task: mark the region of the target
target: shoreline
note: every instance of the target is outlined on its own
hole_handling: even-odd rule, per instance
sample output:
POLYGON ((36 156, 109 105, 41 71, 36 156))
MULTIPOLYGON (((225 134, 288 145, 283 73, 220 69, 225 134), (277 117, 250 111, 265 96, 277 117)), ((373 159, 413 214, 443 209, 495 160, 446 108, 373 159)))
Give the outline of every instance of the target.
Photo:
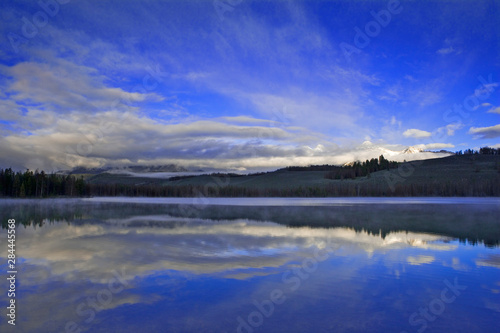
POLYGON ((358 205, 381 204, 439 204, 443 205, 458 204, 481 204, 500 205, 500 197, 444 197, 440 196, 416 197, 308 197, 201 197, 151 197, 104 196, 100 197, 77 197, 37 198, 0 198, 0 203, 33 202, 40 202, 44 201, 48 202, 67 201, 83 202, 104 203, 126 203, 149 204, 171 204, 194 205, 243 206, 317 206, 343 205, 354 204, 358 205))

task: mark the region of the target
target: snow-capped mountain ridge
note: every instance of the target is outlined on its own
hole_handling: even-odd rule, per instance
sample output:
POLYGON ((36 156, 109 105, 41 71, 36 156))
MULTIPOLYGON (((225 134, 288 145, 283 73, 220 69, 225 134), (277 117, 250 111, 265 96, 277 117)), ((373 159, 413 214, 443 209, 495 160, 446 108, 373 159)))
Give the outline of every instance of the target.
POLYGON ((382 154, 386 159, 400 162, 407 161, 428 159, 445 157, 453 154, 452 152, 442 151, 437 152, 424 150, 422 147, 414 146, 409 146, 401 150, 391 149, 375 144, 369 141, 365 141, 355 149, 354 159, 343 164, 345 166, 351 165, 356 161, 365 161, 366 159, 377 158, 382 154))
POLYGON ((410 146, 402 151, 403 154, 410 154, 419 153, 424 151, 424 149, 415 147, 414 146, 410 146))

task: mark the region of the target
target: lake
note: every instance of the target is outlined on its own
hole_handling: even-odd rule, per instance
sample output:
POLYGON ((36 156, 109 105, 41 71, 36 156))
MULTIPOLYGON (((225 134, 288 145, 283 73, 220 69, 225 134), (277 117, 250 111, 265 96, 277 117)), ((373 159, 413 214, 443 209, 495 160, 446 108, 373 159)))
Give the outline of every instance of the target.
POLYGON ((497 332, 500 318, 500 200, 496 198, 322 198, 315 199, 273 198, 234 199, 219 198, 93 198, 85 199, 0 200, 0 215, 2 219, 0 277, 2 284, 0 332, 406 332, 497 332), (16 219, 16 327, 7 323, 8 257, 8 219, 16 219))

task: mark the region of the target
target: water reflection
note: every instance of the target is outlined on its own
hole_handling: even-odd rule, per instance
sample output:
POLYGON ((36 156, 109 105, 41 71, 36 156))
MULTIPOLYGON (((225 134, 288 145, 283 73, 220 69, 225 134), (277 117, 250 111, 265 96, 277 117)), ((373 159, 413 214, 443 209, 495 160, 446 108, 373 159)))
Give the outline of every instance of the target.
MULTIPOLYGON (((474 332, 487 331, 499 322, 500 250, 477 245, 478 239, 496 241, 495 226, 484 207, 468 207, 471 214, 483 211, 481 223, 492 232, 484 238, 477 229, 475 238, 466 225, 474 216, 460 212, 461 218, 453 221, 459 230, 450 230, 440 225, 428 232, 419 231, 438 221, 448 224, 444 216, 434 216, 430 222, 422 219, 430 215, 428 206, 399 209, 397 218, 407 230, 394 224, 394 207, 370 207, 363 211, 360 207, 279 207, 269 208, 207 207, 202 210, 187 210, 181 206, 100 204, 61 201, 56 204, 37 203, 33 205, 3 204, 2 214, 15 218, 19 221, 17 244, 20 270, 19 277, 19 331, 34 332, 72 331, 111 332, 118 331, 185 332, 324 332, 375 332, 400 331, 415 332, 423 327, 424 319, 427 332, 468 330, 474 332), (420 308, 427 306, 446 286, 444 281, 454 281, 468 287, 432 321, 411 315, 420 308), (458 242, 456 233, 476 241, 475 246, 458 242), (266 316, 266 311, 258 308, 273 304, 272 315, 266 316), (269 303, 277 289, 281 294, 277 302, 269 303)), ((12 331, 3 321, 0 325, 2 331, 12 331)), ((2 259, 1 271, 6 272, 6 260, 2 259)), ((433 215, 454 213, 440 210, 433 215)))
MULTIPOLYGON (((101 219, 124 218, 140 215, 169 215, 182 218, 186 217, 223 220, 230 219, 246 218, 257 221, 269 221, 293 227, 301 226, 331 228, 336 227, 345 227, 384 236, 390 233, 400 231, 435 234, 458 239, 469 244, 483 243, 494 248, 500 244, 500 226, 497 221, 500 214, 500 203, 497 199, 465 198, 461 200, 457 198, 424 198, 424 204, 403 199, 399 205, 397 198, 390 199, 386 205, 382 198, 378 204, 375 197, 373 204, 351 203, 334 203, 330 206, 326 205, 327 199, 323 198, 315 207, 313 199, 304 199, 305 205, 300 205, 298 199, 267 198, 267 206, 249 206, 248 204, 237 206, 246 199, 237 199, 233 205, 225 206, 220 204, 230 199, 217 198, 216 205, 199 204, 199 200, 184 198, 173 198, 190 204, 141 204, 135 203, 139 198, 108 198, 118 202, 112 203, 64 199, 58 200, 2 200, 0 214, 3 229, 8 218, 14 218, 23 225, 39 225, 53 221, 72 221, 72 223, 100 223, 101 219), (287 200, 299 206, 285 205, 287 200)), ((153 198, 152 203, 162 199, 153 198)), ((147 197, 141 200, 148 203, 147 197)))
POLYGON ((52 266, 52 274, 63 275, 78 270, 91 279, 98 279, 108 268, 106 263, 110 262, 137 276, 151 271, 174 270, 203 274, 239 269, 245 269, 281 267, 292 259, 307 257, 313 248, 323 249, 327 247, 344 248, 344 255, 363 251, 369 254, 374 252, 415 247, 423 249, 446 250, 454 250, 457 245, 437 241, 448 241, 448 238, 434 235, 402 232, 390 233, 383 238, 379 235, 372 235, 365 231, 360 232, 347 228, 336 228, 326 229, 303 227, 291 228, 271 222, 259 222, 245 219, 229 220, 216 220, 181 218, 165 216, 140 216, 123 219, 102 220, 100 224, 67 225, 51 224, 38 229, 25 229, 17 243, 27 263, 36 263, 41 261, 52 266))

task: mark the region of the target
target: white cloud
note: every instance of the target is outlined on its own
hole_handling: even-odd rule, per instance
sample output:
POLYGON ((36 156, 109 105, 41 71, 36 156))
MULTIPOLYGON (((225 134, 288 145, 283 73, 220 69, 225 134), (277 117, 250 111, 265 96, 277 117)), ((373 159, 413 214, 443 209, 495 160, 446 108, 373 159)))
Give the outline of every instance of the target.
MULTIPOLYGON (((390 118, 376 106, 377 96, 383 95, 382 99, 409 102, 423 106, 439 102, 447 80, 437 79, 422 81, 424 76, 418 74, 419 81, 407 74, 399 83, 386 82, 382 73, 360 63, 343 67, 336 41, 301 9, 302 5, 283 1, 284 12, 293 20, 283 20, 279 27, 246 9, 232 12, 223 22, 213 13, 204 18, 200 26, 186 24, 178 26, 178 21, 155 15, 141 7, 121 12, 113 20, 124 38, 111 38, 111 32, 103 34, 93 27, 106 27, 108 12, 94 10, 91 5, 79 4, 86 15, 86 29, 59 29, 56 22, 45 27, 42 33, 23 47, 29 56, 11 66, 0 66, 0 118, 15 122, 15 129, 1 123, 0 151, 3 163, 19 166, 26 165, 51 169, 51 165, 89 165, 140 163, 182 163, 226 167, 279 166, 297 164, 341 163, 347 159, 369 156, 369 152, 351 152, 348 145, 340 149, 336 143, 383 137, 387 142, 396 142, 401 139, 401 117, 391 117, 392 137, 383 135, 378 121, 390 118), (150 92, 133 91, 131 83, 141 81, 149 64, 161 65, 162 83, 150 92), (132 26, 126 20, 137 17, 148 17, 148 25, 132 26), (216 95, 217 101, 213 104, 207 94, 216 95), (421 89, 407 89, 407 85, 416 86, 418 82, 421 89), (165 104, 168 96, 169 105, 158 106, 155 102, 165 104), (223 99, 221 111, 217 103, 223 99)), ((429 138, 429 132, 410 128, 405 137, 429 138)), ((455 128, 447 128, 442 130, 453 136, 455 128)), ((151 4, 154 10, 163 6, 151 4)))
POLYGON ((454 148, 455 146, 455 145, 447 143, 432 143, 428 144, 422 144, 416 145, 413 147, 420 148, 426 150, 433 150, 450 148, 454 148))
POLYGON ((450 124, 446 126, 445 125, 447 135, 449 136, 453 136, 454 135, 456 130, 460 129, 464 126, 462 125, 464 124, 458 123, 454 124, 450 124))
POLYGON ((164 98, 152 93, 128 92, 120 88, 109 87, 104 84, 105 78, 99 75, 95 69, 70 63, 64 60, 58 60, 56 64, 50 64, 34 62, 22 62, 12 66, 0 66, 0 72, 9 78, 4 88, 11 96, 11 100, 21 105, 27 104, 36 105, 40 109, 54 109, 60 112, 65 113, 75 110, 84 111, 93 111, 115 107, 119 105, 132 109, 129 105, 147 100, 160 101, 164 98))
POLYGON ((477 138, 483 139, 500 137, 500 124, 497 125, 488 127, 472 127, 470 128, 468 133, 474 135, 476 139, 477 138))
MULTIPOLYGON (((56 169, 66 169, 81 165, 91 166, 135 164, 163 164, 178 163, 186 166, 201 167, 240 167, 249 168, 262 166, 277 167, 288 165, 293 162, 308 164, 316 158, 326 163, 328 159, 339 148, 304 128, 270 126, 261 120, 248 117, 236 118, 245 124, 238 124, 209 120, 202 120, 172 124, 138 116, 132 113, 124 114, 117 111, 100 112, 91 116, 82 113, 74 112, 62 117, 57 117, 57 113, 45 111, 43 126, 34 128, 30 135, 16 134, 8 135, 0 139, 0 152, 3 157, 2 162, 5 166, 40 168, 50 171, 56 169)), ((30 112, 27 116, 33 116, 41 111, 36 110, 30 112)))
MULTIPOLYGON (((66 274, 78 267, 92 282, 105 283, 109 273, 107 265, 102 265, 103 260, 111 260, 129 276, 143 276, 163 268, 183 270, 198 274, 232 271, 235 267, 242 268, 278 267, 292 264, 290 257, 309 257, 313 248, 323 249, 343 247, 345 251, 363 251, 369 253, 409 248, 431 249, 441 251, 451 251, 457 246, 436 242, 447 237, 421 233, 407 232, 391 232, 383 237, 364 231, 357 232, 353 229, 342 228, 318 229, 305 227, 291 228, 276 223, 245 219, 221 220, 211 220, 196 218, 181 218, 168 215, 152 215, 150 216, 128 216, 118 219, 103 220, 99 225, 72 225, 61 228, 46 225, 35 232, 28 230, 19 241, 19 247, 25 249, 23 256, 29 263, 36 263, 43 258, 45 264, 51 266, 51 273, 70 281, 75 277, 71 274, 66 274), (144 260, 137 262, 130 262, 129 253, 145 254, 151 252, 151 247, 147 245, 153 240, 159 244, 170 244, 167 252, 159 247, 155 255, 144 255, 144 260), (92 247, 88 239, 105 240, 100 247, 92 247), (261 256, 264 250, 275 250, 275 256, 261 256), (211 265, 207 265, 203 254, 211 254, 211 265), (214 242, 214 236, 221 241, 214 242), (294 256, 289 255, 292 248, 294 256)), ((26 284, 39 284, 40 281, 30 280, 26 284)))
MULTIPOLYGON (((348 146, 341 148, 327 137, 302 127, 288 126, 282 123, 270 123, 258 118, 246 117, 222 117, 218 119, 207 120, 185 121, 175 124, 140 116, 134 113, 123 113, 116 111, 101 112, 91 115, 74 111, 61 118, 54 112, 35 110, 28 111, 27 118, 40 119, 40 123, 35 126, 30 134, 9 134, 0 139, 0 151, 3 167, 43 169, 49 172, 79 166, 99 167, 104 165, 123 166, 134 164, 147 165, 177 164, 190 168, 210 168, 236 170, 274 169, 289 165, 338 164, 377 157, 383 154, 388 158, 399 153, 365 147, 356 148, 348 146)), ((443 147, 450 147, 445 144, 439 144, 443 147)))
POLYGON ((404 136, 408 138, 408 137, 419 138, 427 138, 431 136, 432 135, 430 132, 422 130, 416 129, 409 129, 404 132, 403 133, 404 136))
POLYGON ((484 103, 483 103, 474 107, 473 109, 474 111, 482 107, 488 107, 493 105, 491 104, 486 102, 484 103))
POLYGON ((432 263, 435 259, 435 257, 434 256, 418 255, 416 256, 410 256, 407 258, 407 262, 411 265, 419 265, 432 263))
POLYGON ((261 119, 255 118, 248 116, 233 116, 231 117, 227 116, 229 117, 221 117, 220 119, 229 123, 232 123, 242 125, 255 125, 259 124, 265 126, 276 126, 278 125, 285 126, 285 124, 277 121, 274 121, 266 119, 261 119))
POLYGON ((494 107, 486 112, 490 113, 495 113, 500 114, 500 106, 498 107, 494 107))
POLYGON ((492 254, 487 254, 475 260, 477 266, 482 266, 500 268, 500 256, 492 254))

